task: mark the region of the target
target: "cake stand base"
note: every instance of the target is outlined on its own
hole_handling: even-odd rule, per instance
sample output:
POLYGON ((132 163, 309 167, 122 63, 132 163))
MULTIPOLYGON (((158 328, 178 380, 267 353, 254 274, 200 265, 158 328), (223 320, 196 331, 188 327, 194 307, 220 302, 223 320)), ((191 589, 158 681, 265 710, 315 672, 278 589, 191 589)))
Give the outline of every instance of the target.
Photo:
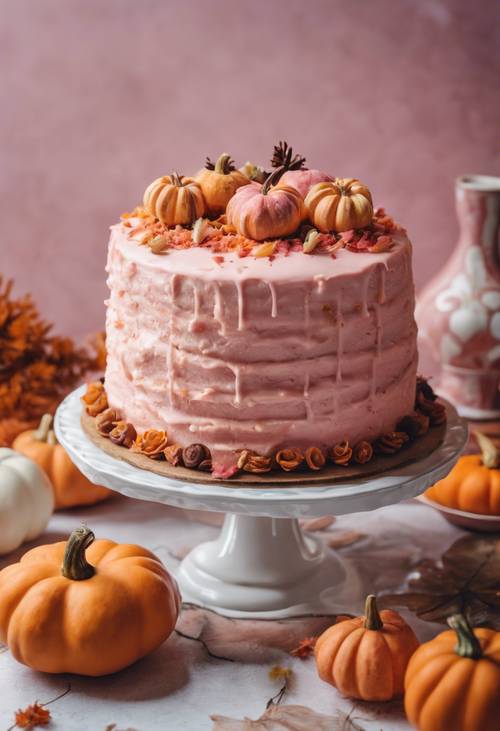
MULTIPOLYGON (((187 602, 206 607, 228 616, 240 618, 278 618, 310 614, 338 613, 342 607, 335 604, 335 592, 340 592, 349 572, 334 552, 324 548, 320 539, 302 532, 297 519, 289 519, 228 514, 218 538, 214 541, 201 544, 191 551, 182 563, 177 576, 183 598, 187 602)), ((354 588, 352 578, 348 585, 351 592, 354 588)))
POLYGON ((467 426, 452 407, 447 407, 448 421, 442 444, 415 462, 399 465, 380 474, 318 484, 309 483, 305 474, 303 483, 278 488, 271 483, 253 486, 235 481, 227 486, 209 478, 202 483, 160 475, 130 464, 105 452, 92 442, 81 428, 81 398, 83 387, 68 396, 57 410, 55 421, 56 436, 77 466, 90 480, 132 497, 190 509, 223 512, 227 514, 221 533, 215 541, 204 543, 193 549, 179 567, 178 578, 184 602, 193 603, 231 617, 266 618, 281 618, 301 615, 342 613, 351 611, 361 603, 361 584, 354 570, 316 537, 302 532, 298 520, 325 515, 338 515, 374 509, 416 496, 447 474, 457 459, 467 439, 467 426))

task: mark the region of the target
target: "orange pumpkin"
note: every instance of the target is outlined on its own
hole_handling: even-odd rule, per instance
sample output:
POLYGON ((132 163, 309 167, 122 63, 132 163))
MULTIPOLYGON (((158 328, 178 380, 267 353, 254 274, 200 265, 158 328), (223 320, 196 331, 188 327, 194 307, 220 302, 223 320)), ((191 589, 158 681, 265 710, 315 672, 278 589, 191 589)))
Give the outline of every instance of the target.
POLYGON ((426 491, 425 495, 431 500, 448 507, 464 511, 486 515, 500 515, 500 453, 491 440, 484 435, 476 432, 476 436, 481 450, 481 454, 467 455, 460 457, 457 463, 448 475, 426 491))
POLYGON ((196 179, 200 186, 207 206, 207 212, 213 216, 217 216, 225 212, 227 204, 239 187, 249 184, 249 178, 239 171, 235 169, 234 164, 229 154, 223 153, 217 160, 215 164, 211 162, 208 158, 204 169, 197 174, 196 179))
POLYGON ((496 731, 499 727, 500 695, 500 633, 486 628, 471 629, 462 615, 454 615, 447 620, 452 629, 440 634, 432 640, 421 645, 409 662, 405 679, 405 710, 409 720, 421 731, 496 731))
POLYGON ((179 613, 180 597, 176 583, 156 556, 140 546, 116 543, 108 540, 94 541, 94 535, 86 526, 73 531, 68 541, 37 547, 27 552, 18 563, 12 564, 0 572, 0 640, 7 644, 13 655, 20 662, 39 671, 53 673, 75 673, 92 676, 100 676, 123 669, 159 646, 173 631, 179 613))
POLYGON ((112 495, 112 491, 104 487, 93 484, 78 470, 64 449, 58 442, 52 429, 52 418, 51 414, 45 414, 42 418, 38 429, 24 432, 17 436, 13 443, 13 449, 32 459, 44 470, 51 482, 54 490, 55 504, 55 510, 84 505, 91 505, 106 499, 112 495))
POLYGON ((305 216, 304 202, 298 191, 290 187, 272 186, 273 173, 267 179, 263 186, 257 183, 251 183, 238 189, 229 202, 226 211, 227 223, 233 227, 238 233, 248 238, 258 241, 269 239, 274 239, 290 235, 299 227, 305 216))
POLYGON ((320 182, 312 187, 306 197, 305 204, 311 221, 316 228, 323 232, 335 231, 340 232, 364 227, 370 223, 373 217, 373 207, 371 194, 368 188, 357 179, 337 179, 332 182, 320 182))
POLYGON ((144 207, 149 214, 158 218, 161 223, 168 227, 174 226, 178 224, 183 226, 190 225, 205 213, 206 205, 200 185, 192 178, 180 176, 175 171, 169 176, 164 176, 155 180, 149 185, 144 194, 143 201, 144 207))
POLYGON ((409 660, 419 644, 414 632, 398 613, 391 610, 383 610, 379 613, 377 609, 375 596, 371 595, 367 597, 364 616, 343 621, 330 627, 319 637, 315 647, 315 654, 318 673, 321 679, 336 687, 343 695, 367 701, 386 701, 403 694, 405 672, 409 660))

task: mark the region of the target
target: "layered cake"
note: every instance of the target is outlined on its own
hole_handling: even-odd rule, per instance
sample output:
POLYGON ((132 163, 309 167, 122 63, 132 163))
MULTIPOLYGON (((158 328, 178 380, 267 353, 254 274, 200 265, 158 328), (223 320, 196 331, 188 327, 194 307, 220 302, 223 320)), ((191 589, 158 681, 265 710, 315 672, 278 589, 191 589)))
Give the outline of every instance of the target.
POLYGON ((371 443, 394 431, 404 417, 414 412, 417 358, 411 244, 404 230, 380 209, 373 210, 370 191, 356 179, 339 179, 320 171, 304 169, 304 161, 281 143, 275 150, 270 174, 250 164, 237 171, 228 155, 222 155, 215 164, 210 164, 193 179, 174 174, 155 180, 145 192, 144 203, 112 227, 107 266, 109 290, 106 327, 108 359, 104 385, 109 406, 120 415, 121 422, 133 425, 137 445, 145 435, 161 433, 178 458, 188 445, 202 446, 211 462, 228 467, 241 463, 241 454, 263 458, 262 464, 272 469, 276 453, 304 455, 322 465, 332 449, 371 443))

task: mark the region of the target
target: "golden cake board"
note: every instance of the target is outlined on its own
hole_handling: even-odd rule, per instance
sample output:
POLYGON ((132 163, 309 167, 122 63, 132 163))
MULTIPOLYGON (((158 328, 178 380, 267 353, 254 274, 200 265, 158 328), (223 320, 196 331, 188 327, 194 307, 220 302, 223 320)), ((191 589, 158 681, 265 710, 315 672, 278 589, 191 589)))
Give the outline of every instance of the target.
POLYGON ((373 476, 419 460, 426 457, 442 443, 446 430, 446 423, 432 428, 424 435, 409 444, 393 455, 374 456, 370 462, 363 465, 353 464, 346 466, 330 465, 316 472, 302 469, 295 472, 274 471, 262 474, 253 474, 242 472, 233 478, 226 480, 215 479, 208 473, 182 467, 174 467, 164 460, 155 460, 126 448, 114 444, 107 438, 100 435, 96 430, 95 419, 83 411, 81 421, 83 430, 92 442, 104 452, 114 458, 122 460, 138 468, 181 481, 202 484, 212 482, 229 487, 244 485, 250 487, 285 487, 299 484, 303 486, 325 483, 349 481, 358 478, 373 476))

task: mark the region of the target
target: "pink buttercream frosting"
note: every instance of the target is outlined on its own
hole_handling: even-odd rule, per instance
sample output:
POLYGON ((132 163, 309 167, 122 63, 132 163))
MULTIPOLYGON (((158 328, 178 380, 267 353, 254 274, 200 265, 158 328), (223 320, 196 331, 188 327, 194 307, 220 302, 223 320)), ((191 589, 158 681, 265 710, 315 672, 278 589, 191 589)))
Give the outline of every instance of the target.
POLYGON ((285 446, 326 448, 346 438, 353 444, 362 439, 370 440, 394 428, 400 418, 413 410, 417 359, 410 243, 402 230, 395 233, 391 250, 381 253, 355 253, 341 248, 333 258, 327 254, 306 255, 298 250, 277 259, 242 257, 233 252, 215 257, 209 248, 172 249, 160 256, 130 237, 130 230, 121 223, 112 228, 107 267, 110 292, 106 321, 108 358, 105 382, 110 405, 120 409, 138 431, 155 427, 167 430, 172 443, 202 442, 210 448, 215 459, 230 463, 237 449, 248 448, 267 454, 285 446))

